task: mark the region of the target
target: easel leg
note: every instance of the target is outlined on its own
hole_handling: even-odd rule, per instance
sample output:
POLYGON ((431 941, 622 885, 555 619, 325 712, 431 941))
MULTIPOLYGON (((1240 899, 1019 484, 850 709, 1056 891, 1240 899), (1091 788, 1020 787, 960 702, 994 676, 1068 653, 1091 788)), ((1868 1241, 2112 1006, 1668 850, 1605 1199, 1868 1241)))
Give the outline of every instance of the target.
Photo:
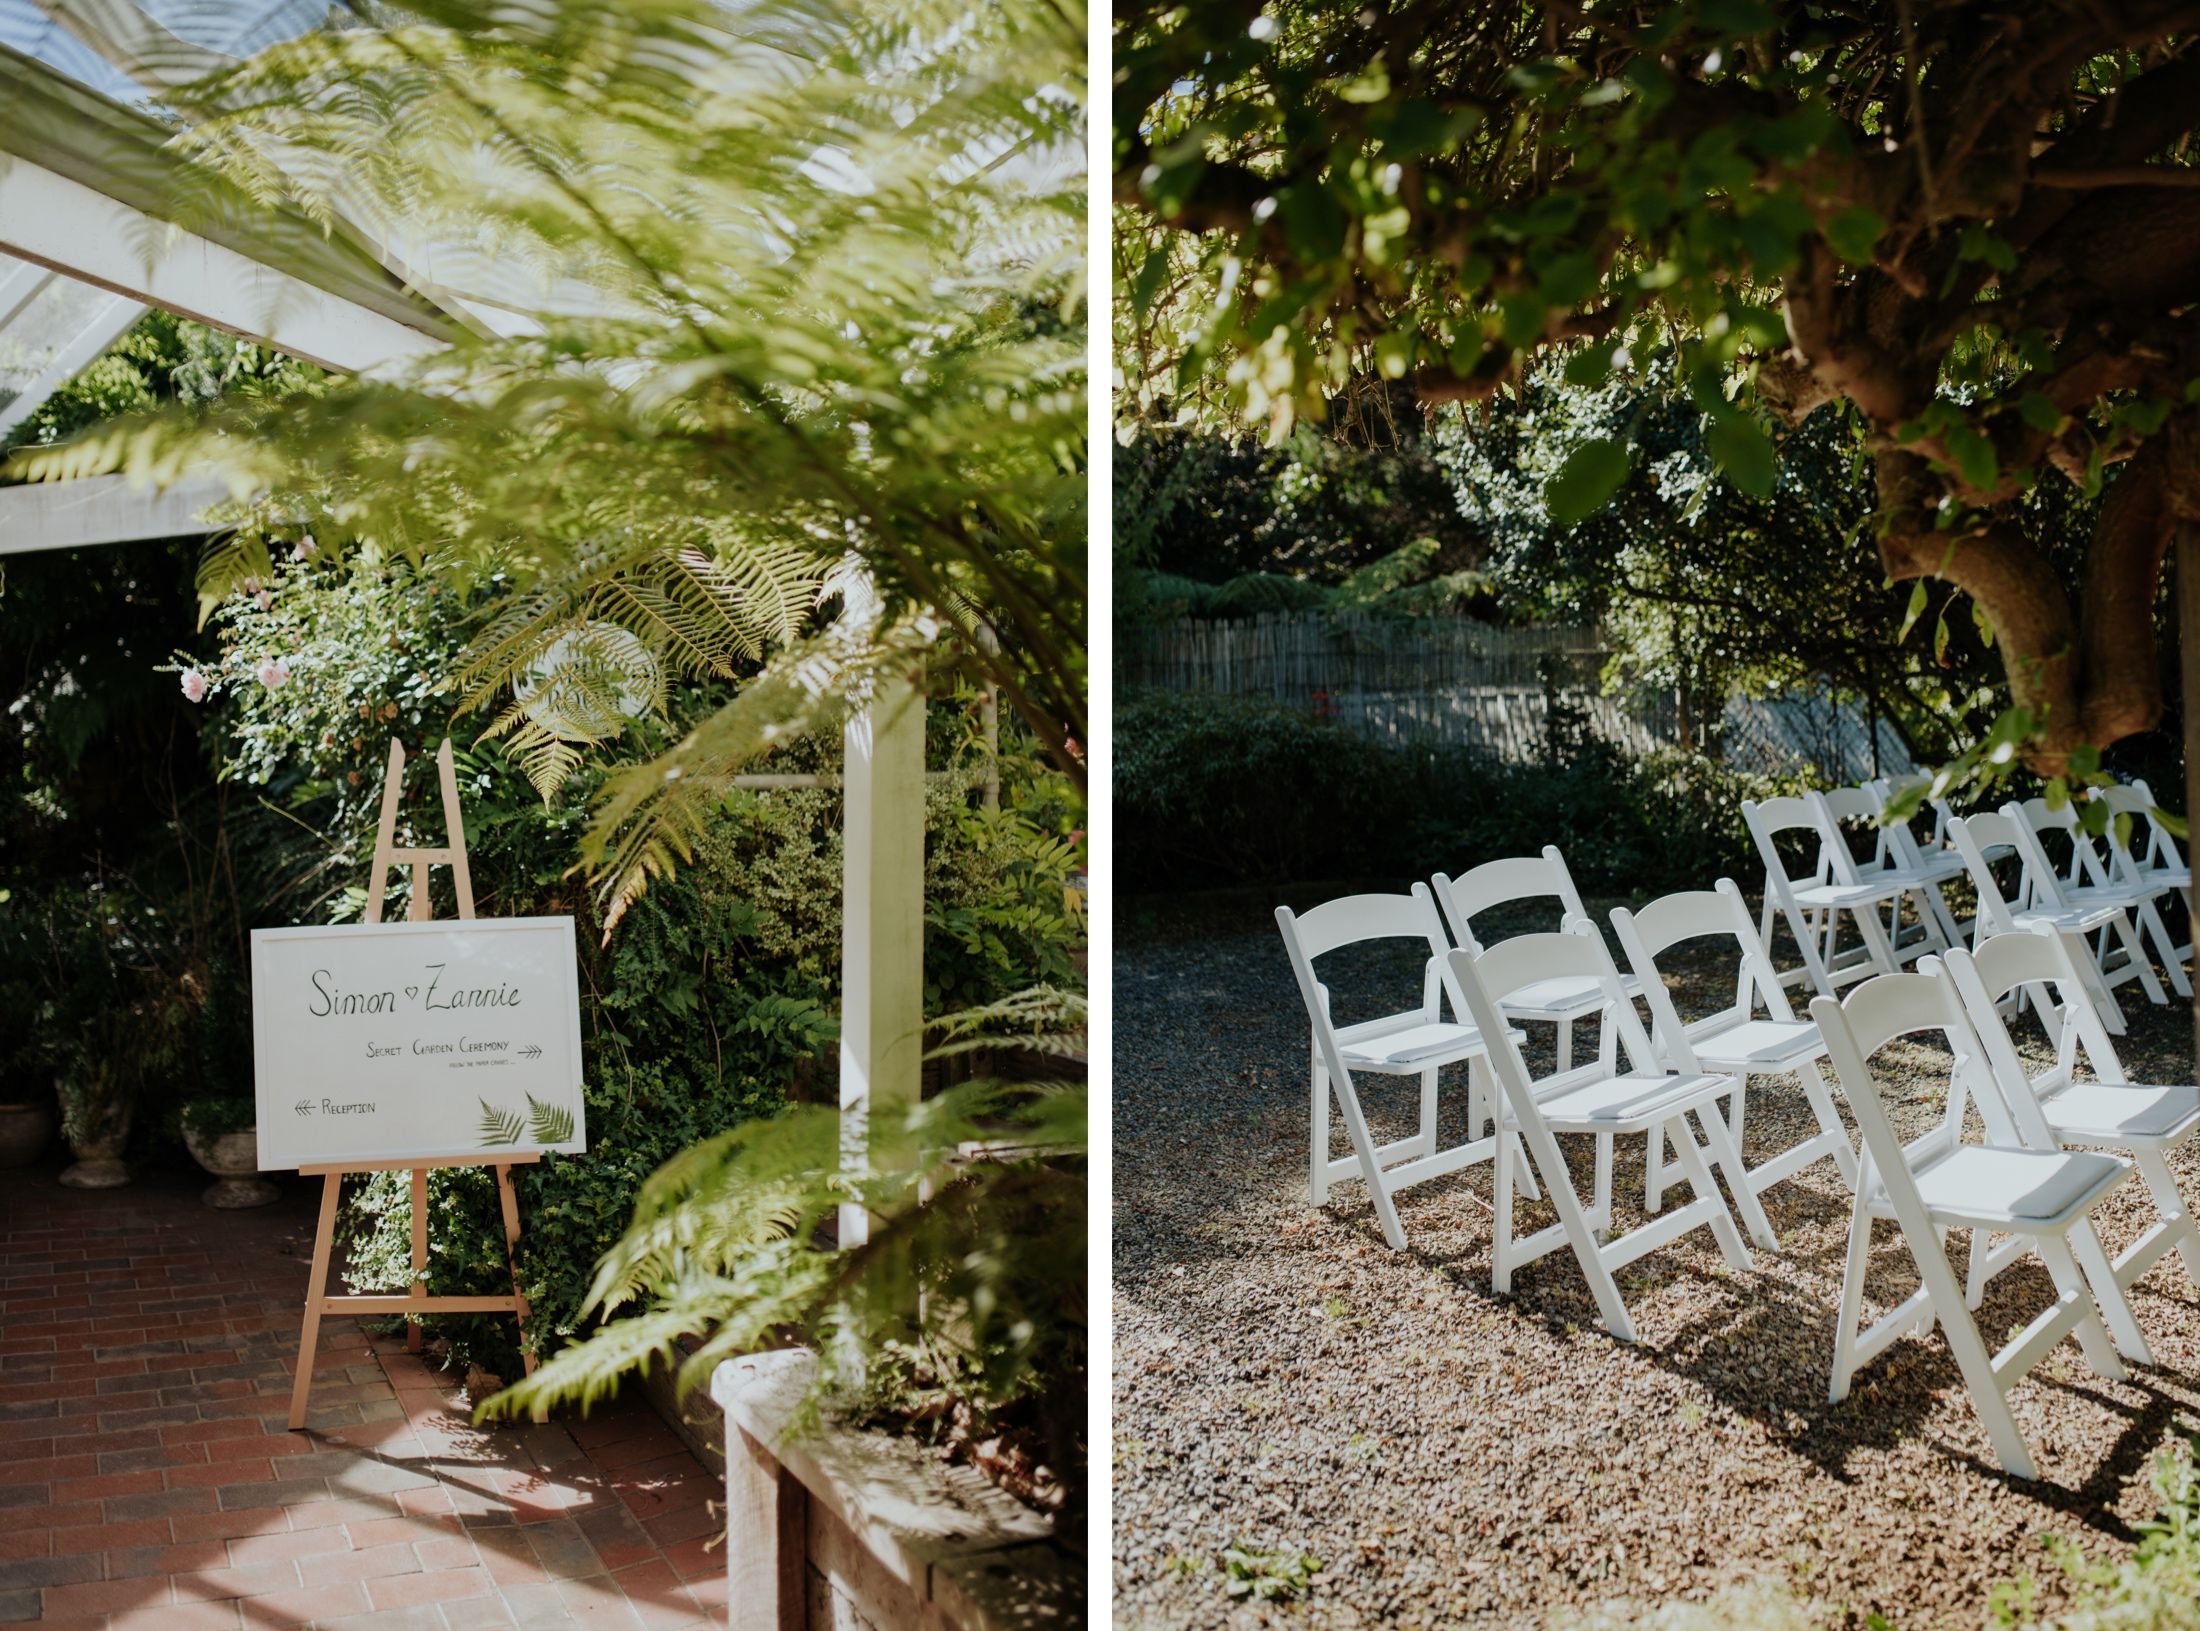
POLYGON ((304 1428, 333 1244, 333 1234, 343 1174, 332 1172, 326 1174, 299 1348, 288 1426, 293 1431, 304 1428))
MULTIPOLYGON (((520 1232, 519 1213, 509 1164, 498 1163, 495 1168, 500 1206, 504 1225, 507 1261, 510 1275, 525 1375, 532 1376, 537 1368, 537 1359, 527 1341, 527 1327, 531 1312, 517 1273, 516 1250, 520 1232)), ((539 1424, 548 1421, 546 1409, 538 1405, 532 1413, 532 1419, 539 1424)))
MULTIPOLYGON (((417 1297, 426 1297, 425 1271, 427 1262, 427 1169, 416 1167, 411 1170, 411 1206, 412 1294, 417 1297)), ((423 1350, 423 1327, 417 1319, 407 1319, 407 1351, 417 1354, 423 1350)))

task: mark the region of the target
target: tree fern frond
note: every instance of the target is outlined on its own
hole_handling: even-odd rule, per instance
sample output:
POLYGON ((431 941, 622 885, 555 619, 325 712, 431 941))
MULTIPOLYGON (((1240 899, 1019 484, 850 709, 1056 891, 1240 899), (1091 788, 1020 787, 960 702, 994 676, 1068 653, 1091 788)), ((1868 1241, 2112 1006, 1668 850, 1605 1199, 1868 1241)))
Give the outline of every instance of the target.
POLYGON ((482 1098, 480 1102, 483 1114, 479 1127, 482 1146, 486 1148, 513 1145, 518 1142, 524 1130, 524 1122, 517 1112, 500 1109, 482 1098))
POLYGON ((571 1142, 575 1133, 575 1118, 571 1108, 542 1104, 529 1094, 527 1100, 529 1111, 529 1133, 534 1142, 544 1145, 557 1145, 571 1142))

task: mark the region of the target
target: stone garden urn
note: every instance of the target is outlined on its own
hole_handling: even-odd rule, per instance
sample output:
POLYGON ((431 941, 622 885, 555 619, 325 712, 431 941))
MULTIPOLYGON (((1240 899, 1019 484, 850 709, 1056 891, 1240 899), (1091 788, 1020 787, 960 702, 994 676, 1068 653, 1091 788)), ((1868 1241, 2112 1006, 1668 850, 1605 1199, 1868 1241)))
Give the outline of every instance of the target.
POLYGON ((122 1156, 128 1144, 129 1121, 125 1115, 118 1130, 111 1122, 99 1135, 71 1140, 71 1149, 77 1161, 60 1175, 61 1182, 72 1187, 95 1189, 118 1187, 131 1183, 131 1174, 122 1156))
POLYGON ((36 1102, 0 1102, 0 1169, 23 1167, 35 1161, 44 1153, 53 1135, 55 1117, 49 1105, 36 1102))
POLYGON ((203 1168, 219 1180, 202 1194, 203 1204, 220 1209, 241 1209, 266 1205, 280 1198, 277 1186, 260 1179, 256 1127, 216 1134, 203 1134, 186 1122, 183 1129, 186 1147, 203 1168))

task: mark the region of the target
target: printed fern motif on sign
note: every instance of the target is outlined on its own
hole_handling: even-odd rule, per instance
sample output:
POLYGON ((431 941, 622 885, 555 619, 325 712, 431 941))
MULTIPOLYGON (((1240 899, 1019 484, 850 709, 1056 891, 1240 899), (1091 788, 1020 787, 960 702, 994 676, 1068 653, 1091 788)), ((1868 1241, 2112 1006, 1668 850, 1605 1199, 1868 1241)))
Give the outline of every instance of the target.
POLYGON ((490 1104, 484 1099, 480 1101, 484 1113, 480 1125, 483 1148, 517 1144, 523 1132, 525 1124, 517 1112, 503 1110, 490 1104))
POLYGON ((570 1109, 540 1103, 529 1094, 527 1098, 529 1109, 530 1128, 534 1142, 543 1145, 555 1145, 570 1141, 574 1135, 574 1116, 570 1109))

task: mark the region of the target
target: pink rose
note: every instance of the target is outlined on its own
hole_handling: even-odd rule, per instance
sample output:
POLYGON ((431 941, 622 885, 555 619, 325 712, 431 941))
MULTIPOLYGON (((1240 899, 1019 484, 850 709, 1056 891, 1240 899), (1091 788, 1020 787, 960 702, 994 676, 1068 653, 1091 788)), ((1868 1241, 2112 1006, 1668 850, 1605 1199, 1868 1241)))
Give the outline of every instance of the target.
POLYGON ((263 612, 269 610, 272 604, 272 596, 269 590, 262 588, 254 597, 257 605, 263 612))
POLYGON ((196 704, 203 700, 208 690, 208 682, 202 674, 195 670, 185 670, 181 676, 181 689, 189 702, 196 704))
POLYGON ((278 656, 264 660, 257 671, 258 681, 269 691, 279 690, 291 677, 287 662, 278 656))
POLYGON ((296 559, 303 561, 312 559, 317 552, 317 547, 313 534, 305 533, 294 547, 294 555, 296 559))

